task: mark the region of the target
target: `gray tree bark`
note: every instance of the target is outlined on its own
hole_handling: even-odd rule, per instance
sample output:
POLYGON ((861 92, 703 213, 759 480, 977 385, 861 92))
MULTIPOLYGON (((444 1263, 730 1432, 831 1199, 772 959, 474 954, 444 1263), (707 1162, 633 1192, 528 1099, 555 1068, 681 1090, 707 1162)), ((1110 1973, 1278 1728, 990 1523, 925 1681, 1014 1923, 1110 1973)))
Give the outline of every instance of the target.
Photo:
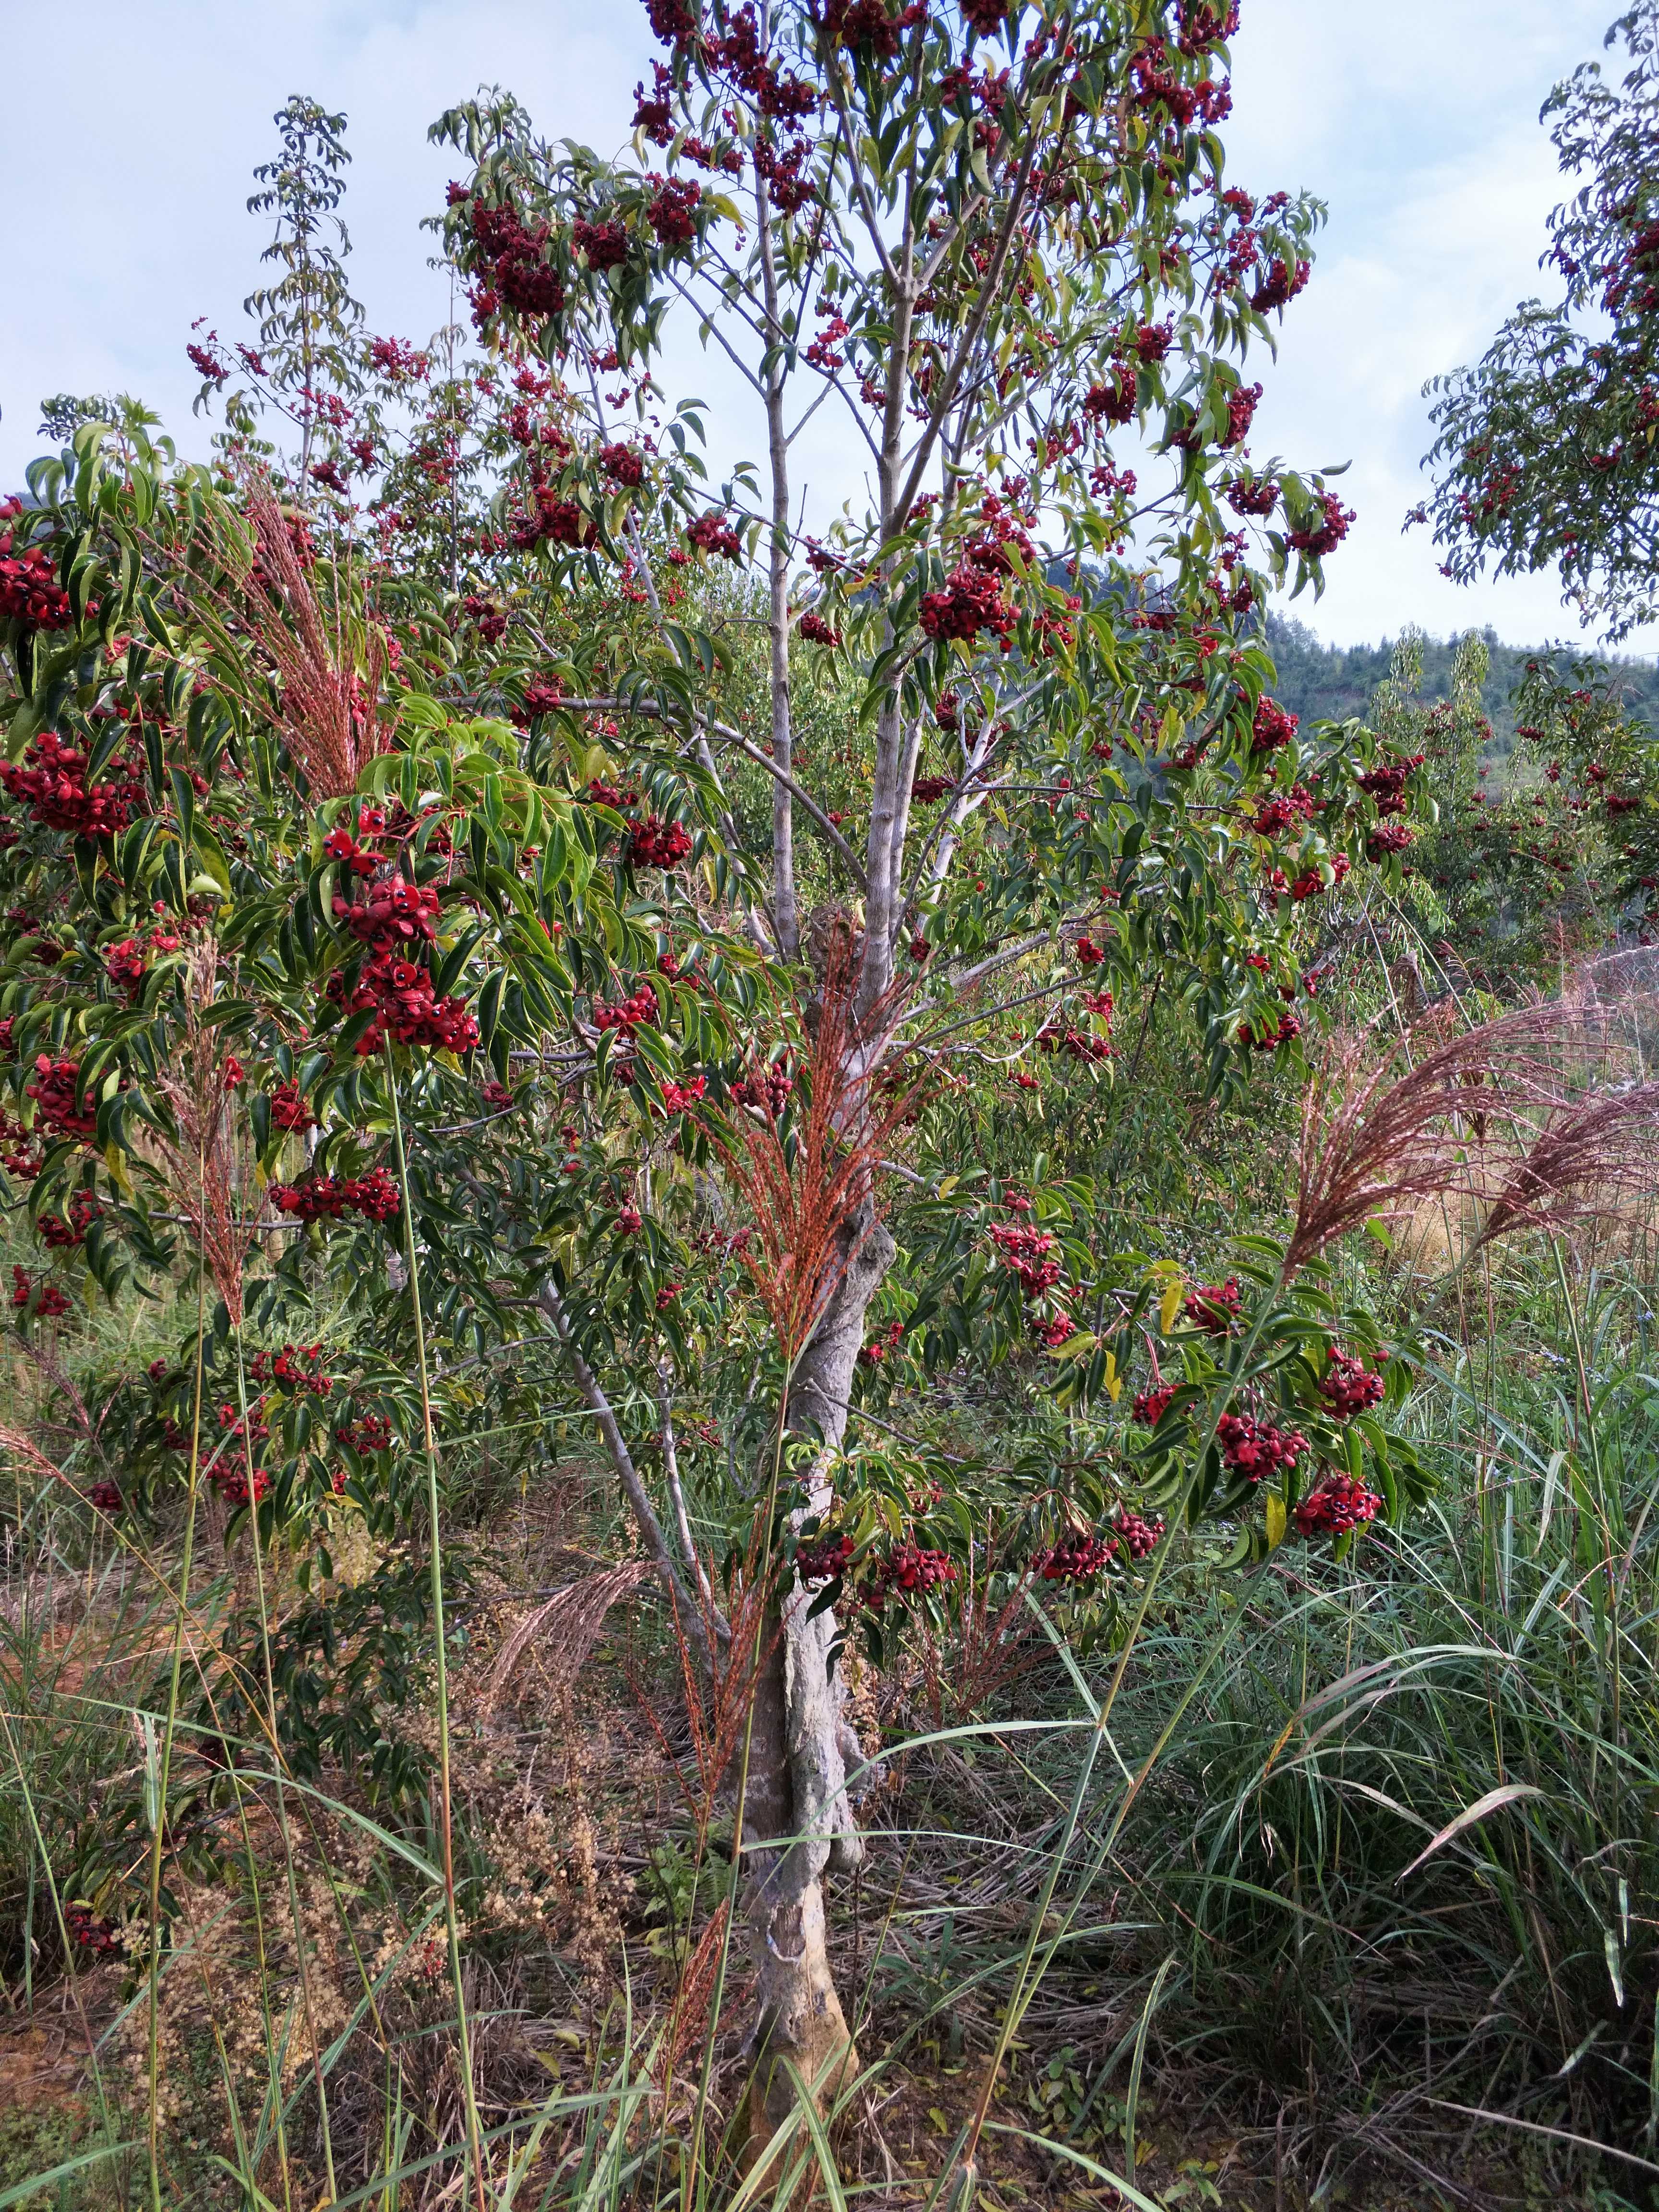
MULTIPOLYGON (((755 1942, 758 1982, 749 2112, 750 2154, 757 2153, 796 2108, 796 2092, 782 2062, 791 2061, 822 2104, 830 2102, 859 2060, 829 1964, 823 1885, 825 1872, 851 1869, 863 1856, 847 1787, 847 1757, 858 1748, 842 1718, 842 1676, 830 1665, 837 1626, 829 1607, 810 1619, 811 1595, 798 1589, 784 1600, 765 1630, 765 1651, 755 1696, 742 1844, 751 1869, 748 1910, 755 1942)), ((817 1445, 805 1510, 822 1517, 833 1504, 831 1468, 843 1438, 850 1392, 870 1304, 896 1255, 894 1243, 868 1201, 843 1232, 845 1266, 840 1284, 795 1371, 786 1413, 786 1434, 817 1445)))

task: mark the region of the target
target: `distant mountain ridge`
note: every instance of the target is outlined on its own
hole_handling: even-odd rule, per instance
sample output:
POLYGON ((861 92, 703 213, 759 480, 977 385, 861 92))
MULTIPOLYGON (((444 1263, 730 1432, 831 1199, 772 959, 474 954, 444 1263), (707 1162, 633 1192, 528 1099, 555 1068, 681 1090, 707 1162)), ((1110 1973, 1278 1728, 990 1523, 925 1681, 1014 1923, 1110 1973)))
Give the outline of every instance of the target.
MULTIPOLYGON (((1364 715, 1379 685, 1388 678, 1395 641, 1386 638, 1377 646, 1327 646, 1302 622, 1268 612, 1266 634, 1279 675, 1274 693, 1280 703, 1304 720, 1341 720, 1364 715)), ((1491 656, 1491 668, 1481 695, 1494 732, 1491 751, 1507 754, 1513 743, 1515 717, 1511 699, 1527 659, 1540 648, 1505 645, 1489 627, 1482 632, 1491 656)), ((1621 675, 1627 706, 1655 728, 1659 728, 1659 666, 1642 661, 1607 655, 1607 665, 1621 675)), ((1423 673, 1420 696, 1431 701, 1449 696, 1455 641, 1423 639, 1423 673)))

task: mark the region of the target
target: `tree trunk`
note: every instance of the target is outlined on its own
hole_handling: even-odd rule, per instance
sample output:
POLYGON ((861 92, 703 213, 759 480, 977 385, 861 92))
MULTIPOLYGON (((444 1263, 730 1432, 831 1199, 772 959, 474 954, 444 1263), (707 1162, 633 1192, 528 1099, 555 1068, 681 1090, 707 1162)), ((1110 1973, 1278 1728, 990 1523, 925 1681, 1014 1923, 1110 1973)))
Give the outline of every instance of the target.
MULTIPOLYGON (((792 2062, 823 2106, 831 2102, 859 2061, 829 1965, 823 1875, 856 1866, 863 1855, 846 1788, 847 1753, 857 1746, 842 1718, 843 1677, 830 1665, 836 1625, 829 1607, 810 1619, 811 1594, 797 1589, 786 1597, 767 1626, 766 1646, 755 1695, 744 1829, 750 1873, 749 1916, 756 1945, 758 1981, 749 2112, 750 2154, 754 2157, 796 2108, 796 2092, 782 2062, 792 2062)), ((830 1465, 841 1445, 867 1309, 896 1252, 869 1201, 843 1233, 848 1261, 840 1286, 796 1369, 786 1414, 786 1434, 822 1447, 809 1479, 809 1512, 822 1517, 833 1504, 830 1465)))

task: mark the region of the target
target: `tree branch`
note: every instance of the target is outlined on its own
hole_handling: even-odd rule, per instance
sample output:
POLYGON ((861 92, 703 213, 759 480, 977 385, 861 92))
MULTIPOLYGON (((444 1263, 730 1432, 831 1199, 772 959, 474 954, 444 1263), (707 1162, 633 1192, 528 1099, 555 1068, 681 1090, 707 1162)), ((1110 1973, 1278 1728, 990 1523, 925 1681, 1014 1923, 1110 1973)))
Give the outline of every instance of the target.
MULTIPOLYGON (((864 871, 853 849, 821 807, 787 771, 738 732, 699 709, 692 709, 698 724, 724 743, 736 747, 776 780, 784 784, 822 829, 848 869, 860 890, 865 890, 864 871)), ((619 712, 666 721, 673 720, 673 711, 660 702, 613 696, 562 699, 557 703, 564 710, 585 713, 619 712)))
MULTIPOLYGON (((647 1491, 637 1470, 610 1401, 577 1344, 564 1304, 550 1279, 538 1290, 537 1304, 550 1323, 568 1358, 577 1385, 595 1419, 655 1570, 668 1589, 678 1617, 707 1671, 713 1672, 714 1654, 708 1622, 680 1575, 647 1491)), ((715 1635, 722 1626, 716 1616, 715 1635)))

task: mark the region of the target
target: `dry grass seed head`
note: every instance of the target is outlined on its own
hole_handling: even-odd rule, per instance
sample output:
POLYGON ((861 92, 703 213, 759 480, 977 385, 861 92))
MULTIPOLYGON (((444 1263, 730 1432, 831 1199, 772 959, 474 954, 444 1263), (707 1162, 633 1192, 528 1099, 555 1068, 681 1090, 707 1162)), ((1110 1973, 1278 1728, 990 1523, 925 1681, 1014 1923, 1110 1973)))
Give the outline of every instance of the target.
POLYGON ((913 1115, 920 1083, 880 1079, 907 986, 898 984, 864 1017, 856 1011, 857 977, 848 933, 836 932, 826 947, 822 987, 814 1003, 795 1001, 799 1024, 811 1037, 801 1070, 806 1110, 788 1115, 773 1105, 759 1079, 748 1085, 748 1103, 710 1127, 729 1177, 751 1217, 741 1255, 771 1320, 783 1355, 792 1362, 804 1349, 878 1218, 876 1206, 882 1160, 913 1115))
POLYGON ((388 661, 383 634, 371 618, 365 626, 362 672, 349 664, 337 605, 331 625, 313 584, 311 556, 295 543, 295 534, 265 480, 252 477, 246 489, 246 508, 255 533, 258 556, 247 580, 251 628, 277 673, 280 687, 276 716, 290 752, 315 794, 335 799, 353 792, 366 763, 388 748, 390 739, 380 721, 378 702, 388 661))
POLYGON ((168 1198, 190 1226, 200 1255, 235 1327, 240 1325, 243 1308, 243 1267, 258 1232, 258 1209, 251 1210, 256 1185, 254 1155, 240 1126, 233 1096, 242 1078, 221 1030, 210 1018, 216 986, 217 946, 211 936, 203 932, 191 939, 184 974, 185 1032, 182 1048, 157 1085, 170 1110, 173 1130, 155 1129, 149 1139, 162 1164, 168 1198))
POLYGON ((1371 1032, 1335 1036, 1305 1092, 1297 1157, 1297 1213, 1281 1272, 1285 1282, 1335 1239, 1377 1217, 1441 1198, 1480 1207, 1488 1218, 1501 1202, 1512 1223, 1537 1212, 1547 1188, 1588 1189, 1588 1149, 1600 1142, 1608 1159, 1628 1157, 1645 1109, 1595 1114, 1583 1095, 1585 1082, 1616 1071, 1618 1038, 1631 1006, 1598 1000, 1581 989, 1557 1000, 1538 1002, 1448 1036, 1446 1027, 1455 1011, 1444 1005, 1380 1051, 1371 1032), (1540 1123, 1555 1149, 1528 1168, 1540 1123))

